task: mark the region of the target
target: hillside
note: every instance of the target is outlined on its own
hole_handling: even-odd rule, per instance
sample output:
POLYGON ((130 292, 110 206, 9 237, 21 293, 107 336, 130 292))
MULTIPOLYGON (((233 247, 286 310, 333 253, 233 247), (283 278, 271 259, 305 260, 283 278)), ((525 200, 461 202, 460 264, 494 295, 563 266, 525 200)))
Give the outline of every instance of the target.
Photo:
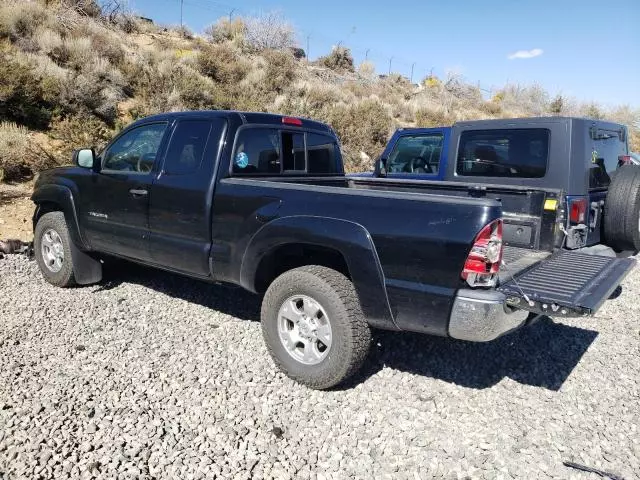
POLYGON ((463 119, 562 114, 607 118, 631 125, 634 148, 640 150, 639 113, 625 106, 609 110, 561 97, 552 98, 540 86, 507 85, 489 99, 485 99, 478 88, 453 75, 446 78, 428 77, 415 86, 401 75, 376 76, 374 64, 355 65, 348 49, 340 48, 311 64, 294 47, 295 32, 284 22, 273 16, 219 21, 199 37, 184 29, 164 28, 125 12, 115 0, 99 5, 92 0, 8 1, 0 7, 0 178, 9 181, 25 179, 40 169, 67 162, 71 148, 90 145, 100 146, 124 125, 138 117, 162 111, 190 109, 235 109, 276 112, 311 117, 328 122, 337 130, 344 147, 349 171, 368 169, 395 127, 402 126, 428 126, 446 124, 463 119))

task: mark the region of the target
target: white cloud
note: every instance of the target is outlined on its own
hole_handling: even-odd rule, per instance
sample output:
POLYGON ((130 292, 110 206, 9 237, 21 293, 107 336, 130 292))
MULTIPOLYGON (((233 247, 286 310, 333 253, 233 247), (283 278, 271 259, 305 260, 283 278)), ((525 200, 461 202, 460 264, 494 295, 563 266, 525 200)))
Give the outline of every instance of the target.
POLYGON ((529 50, 519 50, 507 56, 508 60, 521 59, 527 59, 537 57, 544 53, 542 49, 537 48, 529 50))

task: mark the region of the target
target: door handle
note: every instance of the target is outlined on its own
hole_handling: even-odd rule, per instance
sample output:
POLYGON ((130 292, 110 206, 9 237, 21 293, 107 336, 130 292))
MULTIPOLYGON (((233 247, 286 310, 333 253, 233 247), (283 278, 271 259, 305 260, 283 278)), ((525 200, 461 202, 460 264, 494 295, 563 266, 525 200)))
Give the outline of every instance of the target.
POLYGON ((148 195, 148 191, 143 189, 130 189, 129 192, 131 194, 135 197, 144 196, 148 195))

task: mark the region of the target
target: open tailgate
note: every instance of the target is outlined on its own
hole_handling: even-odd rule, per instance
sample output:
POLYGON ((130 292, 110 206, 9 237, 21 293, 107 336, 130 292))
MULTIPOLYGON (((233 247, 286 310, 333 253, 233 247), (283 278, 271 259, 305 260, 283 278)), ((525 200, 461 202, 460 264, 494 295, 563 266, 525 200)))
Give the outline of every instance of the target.
POLYGON ((555 316, 580 316, 594 314, 611 295, 635 265, 636 261, 630 258, 618 258, 590 255, 567 251, 561 251, 539 262, 524 271, 517 273, 512 278, 501 285, 497 289, 507 295, 507 304, 525 310, 555 316))

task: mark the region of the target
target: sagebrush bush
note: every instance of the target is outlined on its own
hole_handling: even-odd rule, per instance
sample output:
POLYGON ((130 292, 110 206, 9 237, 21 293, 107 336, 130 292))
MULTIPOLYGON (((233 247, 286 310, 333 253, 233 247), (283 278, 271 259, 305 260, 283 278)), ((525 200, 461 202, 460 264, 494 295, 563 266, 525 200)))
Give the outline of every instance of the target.
POLYGON ((230 20, 226 18, 222 18, 206 28, 204 32, 209 41, 216 43, 222 43, 228 41, 235 43, 239 46, 244 43, 246 34, 246 25, 242 19, 238 18, 230 20))
POLYGON ((36 31, 48 18, 48 12, 41 4, 34 2, 18 2, 0 6, 0 37, 8 37, 14 42, 21 39, 30 38, 36 31))
POLYGON ((290 87, 295 78, 296 72, 296 63, 293 54, 288 51, 268 50, 263 53, 263 57, 267 60, 267 65, 264 86, 267 89, 279 93, 290 87))
POLYGON ((334 47, 330 54, 321 57, 316 61, 320 65, 338 72, 354 72, 354 61, 350 49, 343 47, 334 47))
POLYGON ((366 99, 355 104, 347 105, 340 104, 334 106, 328 114, 327 119, 336 131, 344 145, 349 148, 356 148, 373 158, 381 152, 387 141, 392 125, 392 118, 383 104, 378 99, 366 99))
MULTIPOLYGON (((61 8, 70 9, 76 12, 81 15, 96 18, 101 16, 102 10, 97 0, 57 0, 61 8)), ((49 3, 54 3, 50 1, 52 0, 48 0, 49 3)))
POLYGON ((26 128, 10 122, 0 122, 0 181, 14 181, 26 178, 41 170, 55 166, 57 163, 53 157, 46 152, 34 141, 26 128))
POLYGON ((338 88, 329 84, 317 83, 305 83, 297 86, 287 97, 281 99, 276 107, 280 111, 287 114, 320 119, 328 119, 330 111, 336 103, 345 101, 348 97, 338 88))
POLYGON ((53 52, 62 48, 63 40, 61 36, 57 31, 46 28, 42 28, 37 31, 35 37, 40 51, 45 54, 49 56, 53 52))
POLYGON ((29 63, 25 57, 14 57, 5 53, 0 53, 0 119, 10 120, 37 129, 47 128, 58 98, 60 87, 56 79, 38 73, 35 67, 29 63))
POLYGON ((112 128, 92 115, 80 114, 57 119, 51 132, 52 138, 58 141, 60 146, 53 154, 56 160, 60 164, 70 163, 72 150, 80 148, 95 148, 98 153, 116 133, 112 128))
POLYGON ((216 44, 203 47, 198 56, 197 61, 200 72, 218 82, 225 84, 232 84, 240 82, 248 73, 250 66, 246 59, 240 57, 239 52, 229 45, 225 44, 216 44))
POLYGON ((93 114, 110 124, 114 123, 118 114, 117 103, 125 97, 121 87, 113 80, 120 73, 114 70, 112 78, 109 73, 102 70, 100 64, 107 61, 94 63, 85 73, 74 74, 68 77, 67 81, 62 84, 59 99, 59 106, 62 112, 69 114, 93 114))
POLYGON ((108 60, 114 65, 120 65, 124 60, 125 56, 125 52, 121 43, 117 36, 115 36, 110 32, 97 30, 90 37, 91 45, 94 53, 108 60))
POLYGON ((503 110, 501 105, 499 102, 491 101, 485 101, 480 104, 480 110, 484 112, 489 115, 493 116, 500 115, 503 110))
POLYGON ((375 64, 369 61, 364 61, 359 65, 358 69, 358 73, 364 78, 369 80, 373 80, 375 76, 375 64))
POLYGON ((449 125, 455 122, 455 118, 442 109, 431 109, 423 108, 415 111, 415 123, 417 127, 433 127, 449 125))

